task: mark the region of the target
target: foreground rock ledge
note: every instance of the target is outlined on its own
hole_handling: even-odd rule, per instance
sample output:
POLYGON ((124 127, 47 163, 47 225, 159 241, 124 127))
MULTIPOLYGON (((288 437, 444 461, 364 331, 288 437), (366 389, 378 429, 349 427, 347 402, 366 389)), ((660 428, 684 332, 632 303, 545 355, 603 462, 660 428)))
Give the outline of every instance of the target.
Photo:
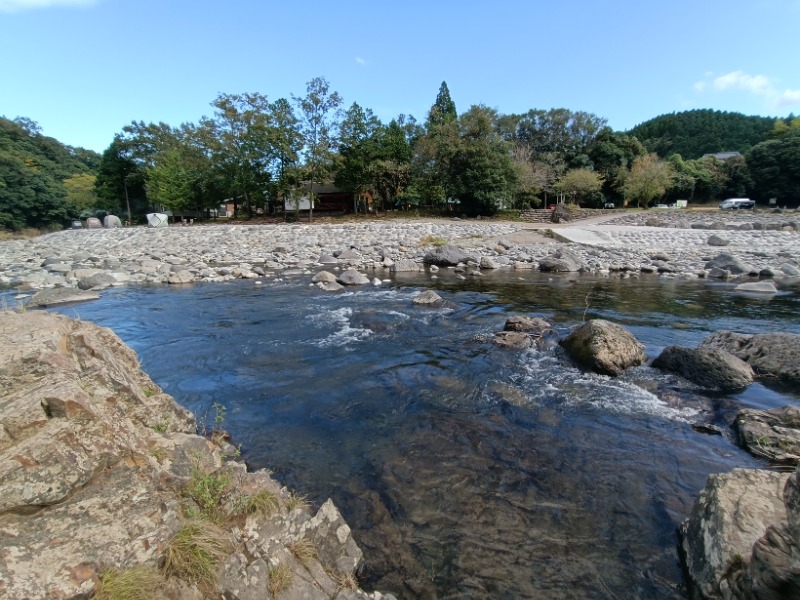
POLYGON ((778 600, 800 597, 800 470, 790 474, 763 470, 735 469, 731 473, 709 476, 707 484, 696 501, 690 516, 681 527, 682 547, 693 598, 778 600))
POLYGON ((392 598, 356 590, 352 577, 364 559, 346 524, 330 499, 314 517, 264 472, 248 473, 243 465, 225 457, 224 444, 195 434, 195 418, 161 390, 139 368, 136 355, 110 330, 52 314, 0 312, 0 492, 0 597, 11 599, 36 598, 74 599, 94 596, 105 573, 115 570, 125 573, 136 567, 148 567, 156 581, 153 596, 183 600, 212 597, 236 600, 270 598, 281 579, 280 598, 392 598), (199 582, 164 569, 165 553, 178 532, 212 513, 225 552, 217 560, 210 578, 199 582), (213 507, 200 505, 188 490, 204 477, 227 482, 213 507), (252 498, 273 499, 260 507, 247 501, 252 498))

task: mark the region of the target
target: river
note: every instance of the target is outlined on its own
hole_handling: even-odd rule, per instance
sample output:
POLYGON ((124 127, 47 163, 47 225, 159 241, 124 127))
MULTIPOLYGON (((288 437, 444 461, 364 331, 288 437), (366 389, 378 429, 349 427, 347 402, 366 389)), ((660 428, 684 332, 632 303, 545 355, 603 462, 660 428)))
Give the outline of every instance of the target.
POLYGON ((644 343, 651 358, 667 345, 695 346, 709 332, 726 329, 749 333, 776 331, 800 333, 800 286, 782 286, 789 292, 763 297, 736 293, 725 283, 556 276, 514 271, 463 280, 400 276, 380 287, 367 286, 340 293, 323 293, 303 279, 169 287, 126 287, 107 290, 99 301, 59 308, 58 312, 110 327, 139 354, 143 369, 175 399, 213 426, 215 402, 225 408, 225 425, 250 468, 269 468, 279 481, 306 495, 317 505, 330 496, 345 516, 368 560, 360 577, 361 587, 391 592, 402 598, 686 598, 675 533, 709 474, 765 465, 737 447, 728 426, 739 407, 776 407, 800 400, 798 391, 755 384, 740 394, 708 394, 648 367, 635 368, 616 379, 584 372, 573 366, 558 347, 520 351, 497 347, 491 340, 510 314, 523 314, 551 319, 562 337, 586 318, 607 318, 628 328, 644 343), (411 300, 425 288, 434 288, 448 303, 439 309, 414 306, 411 300), (691 427, 696 422, 719 424, 723 436, 701 434, 691 427))

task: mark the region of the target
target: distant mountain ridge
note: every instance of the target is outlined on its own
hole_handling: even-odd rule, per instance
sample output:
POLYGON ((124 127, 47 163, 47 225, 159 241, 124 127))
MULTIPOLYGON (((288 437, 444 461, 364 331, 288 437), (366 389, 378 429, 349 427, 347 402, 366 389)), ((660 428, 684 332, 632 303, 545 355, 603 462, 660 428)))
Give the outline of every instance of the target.
POLYGON ((737 151, 743 154, 752 147, 768 138, 778 120, 772 117, 750 116, 735 112, 729 112, 707 109, 699 109, 658 116, 634 127, 626 133, 637 137, 649 151, 655 152, 664 158, 678 153, 685 159, 697 159, 705 154, 729 151, 737 151))

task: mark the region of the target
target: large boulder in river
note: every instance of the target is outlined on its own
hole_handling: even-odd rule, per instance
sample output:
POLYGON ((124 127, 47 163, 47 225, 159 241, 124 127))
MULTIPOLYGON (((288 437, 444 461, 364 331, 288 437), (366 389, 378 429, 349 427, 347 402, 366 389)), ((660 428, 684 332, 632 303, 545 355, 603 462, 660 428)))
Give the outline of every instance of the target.
POLYGON ((621 374, 626 368, 640 365, 645 361, 644 345, 637 340, 628 330, 614 323, 599 319, 594 319, 585 323, 560 342, 574 360, 580 364, 598 373, 615 376, 621 374))
POLYGON ((751 335, 725 331, 721 331, 710 335, 701 342, 700 347, 720 348, 727 351, 748 363, 759 377, 773 377, 794 384, 800 384, 800 335, 788 333, 768 333, 751 335))
POLYGON ((560 249, 543 258, 539 262, 539 270, 546 272, 578 272, 583 266, 581 259, 575 254, 565 249, 560 249))
POLYGON ((434 291, 432 290, 426 290, 415 297, 412 301, 413 304, 418 305, 435 305, 440 304, 444 302, 443 298, 434 291))
POLYGON ((422 265, 411 259, 402 259, 394 262, 390 265, 390 272, 396 273, 401 272, 419 272, 424 270, 422 265))
POLYGON ((766 459, 773 463, 796 466, 800 463, 800 407, 788 405, 784 407, 770 410, 744 409, 739 411, 734 422, 738 441, 743 447, 756 456, 766 459))
POLYGON ((316 273, 311 279, 312 283, 328 283, 337 281, 337 277, 332 273, 328 271, 323 270, 316 273))
POLYGON ((349 269, 342 272, 337 279, 338 283, 345 285, 364 285, 371 282, 367 276, 355 269, 349 269))
POLYGON ((442 267, 455 266, 461 263, 466 263, 469 261, 478 262, 477 256, 473 254, 469 254, 461 249, 451 245, 446 245, 434 249, 426 253, 423 259, 424 264, 433 265, 442 267))
POLYGON ((690 597, 710 599, 754 599, 774 600, 800 597, 800 549, 798 545, 800 529, 800 495, 797 488, 797 475, 764 470, 734 469, 731 473, 710 475, 688 518, 681 527, 681 540, 686 569, 693 592, 690 597))
POLYGON ((695 349, 677 346, 669 346, 653 361, 652 366, 659 369, 677 374, 698 385, 708 389, 724 391, 733 391, 743 389, 753 382, 754 376, 752 368, 745 362, 726 351, 715 348, 701 348, 695 349))

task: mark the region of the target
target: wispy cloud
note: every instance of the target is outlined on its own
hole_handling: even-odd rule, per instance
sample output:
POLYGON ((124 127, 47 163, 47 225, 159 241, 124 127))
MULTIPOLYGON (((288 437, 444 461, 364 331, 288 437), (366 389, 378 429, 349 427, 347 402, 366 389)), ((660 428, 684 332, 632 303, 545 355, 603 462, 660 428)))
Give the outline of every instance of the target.
POLYGON ((356 57, 355 60, 357 64, 364 66, 367 64, 365 60, 364 59, 360 57, 356 57))
POLYGON ((800 90, 788 89, 781 89, 765 75, 754 75, 738 70, 726 74, 714 77, 713 73, 706 73, 703 79, 693 84, 693 89, 698 93, 739 91, 762 98, 770 108, 775 109, 784 108, 789 106, 800 105, 800 90))
POLYGON ((13 13, 36 9, 49 8, 59 6, 88 6, 97 3, 99 0, 0 0, 0 12, 13 13))

